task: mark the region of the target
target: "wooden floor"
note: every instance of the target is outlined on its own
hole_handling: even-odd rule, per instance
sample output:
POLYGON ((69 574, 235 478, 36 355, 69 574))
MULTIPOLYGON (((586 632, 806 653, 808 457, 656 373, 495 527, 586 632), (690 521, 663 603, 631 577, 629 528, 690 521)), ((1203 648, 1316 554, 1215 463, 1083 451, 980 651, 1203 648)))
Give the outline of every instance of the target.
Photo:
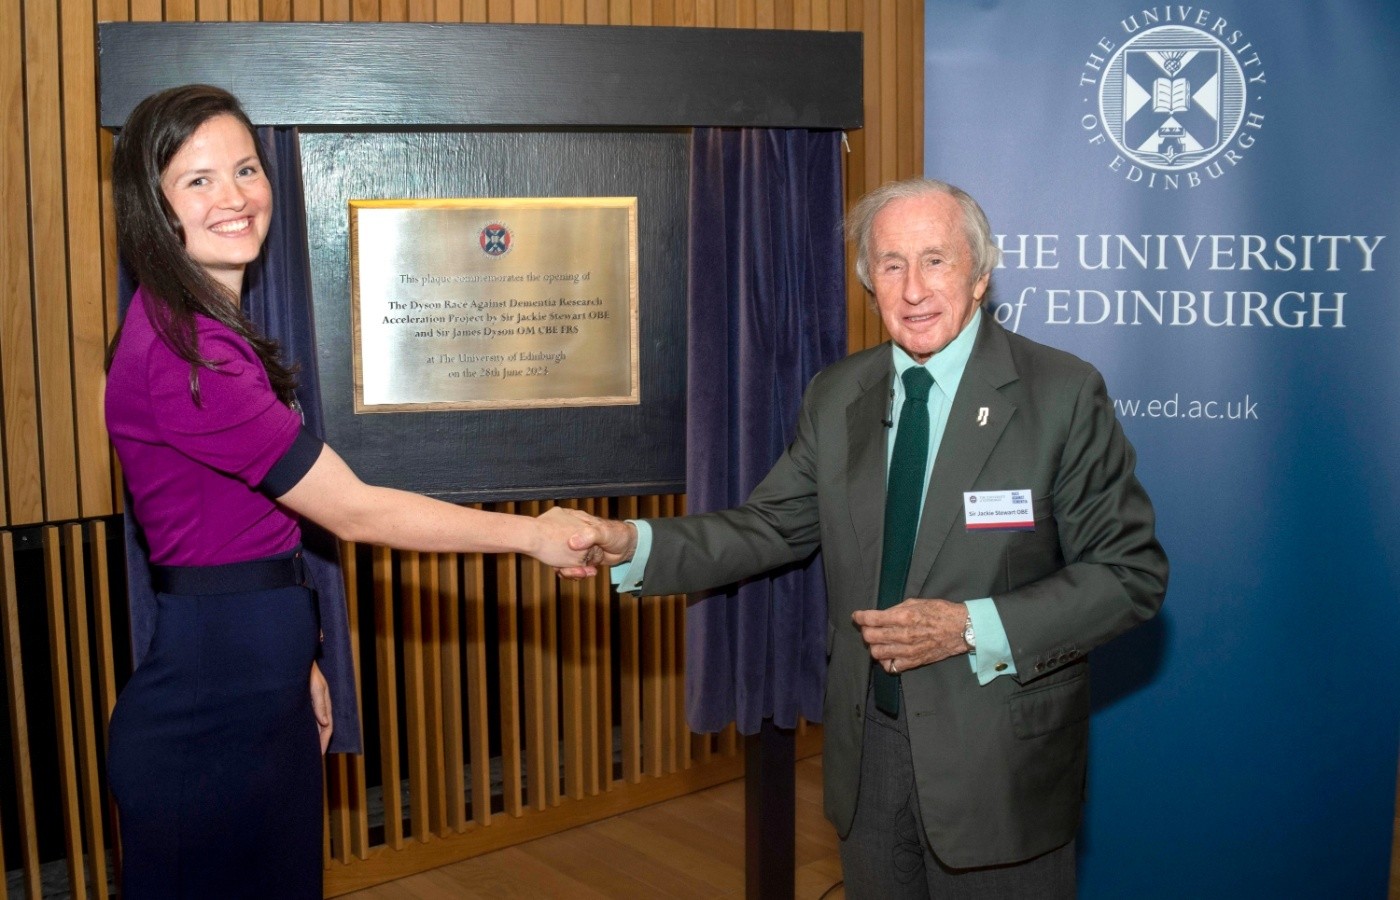
MULTIPOLYGON (((447 900, 455 898, 680 898, 744 897, 744 783, 740 780, 531 842, 347 895, 354 900, 447 900)), ((843 898, 836 832, 823 816, 820 755, 796 763, 796 897, 802 900, 843 898)))
MULTIPOLYGON (((562 898, 712 898, 744 896, 743 843, 743 781, 734 782, 549 837, 344 896, 356 900, 447 900, 451 898, 527 898, 531 900, 562 898)), ((835 832, 822 814, 821 761, 819 754, 796 763, 796 900, 844 900, 835 832)), ((1399 790, 1389 898, 1400 900, 1400 794, 1399 790)))

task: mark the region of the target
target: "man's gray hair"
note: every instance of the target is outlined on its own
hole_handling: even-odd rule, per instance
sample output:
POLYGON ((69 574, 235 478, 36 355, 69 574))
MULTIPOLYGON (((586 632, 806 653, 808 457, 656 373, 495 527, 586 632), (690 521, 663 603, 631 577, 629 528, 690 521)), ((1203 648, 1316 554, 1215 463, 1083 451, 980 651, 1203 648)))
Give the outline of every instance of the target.
POLYGON ((960 188, 942 181, 918 177, 888 183, 866 194, 849 213, 846 227, 847 235, 856 245, 856 274, 866 290, 873 293, 869 270, 873 222, 880 211, 894 200, 915 199, 931 194, 946 194, 953 197, 962 209, 965 234, 976 268, 974 279, 990 273, 1000 261, 1001 252, 995 241, 985 214, 976 200, 960 188))

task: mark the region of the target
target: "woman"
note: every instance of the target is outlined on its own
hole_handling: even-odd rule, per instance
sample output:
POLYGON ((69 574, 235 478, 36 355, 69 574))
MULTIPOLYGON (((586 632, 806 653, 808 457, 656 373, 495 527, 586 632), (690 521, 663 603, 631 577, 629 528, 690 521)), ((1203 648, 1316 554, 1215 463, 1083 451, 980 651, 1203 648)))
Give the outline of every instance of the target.
POLYGON ((313 597, 303 584, 297 517, 312 519, 343 539, 431 552, 523 552, 554 566, 587 566, 594 557, 568 547, 568 538, 584 528, 567 510, 553 509, 536 519, 474 510, 360 482, 337 454, 303 427, 293 396, 294 372, 278 361, 276 344, 258 334, 239 308, 245 270, 259 255, 271 218, 271 192, 261 145, 236 99, 223 90, 196 84, 147 97, 132 113, 114 150, 113 183, 120 254, 139 284, 109 357, 106 420, 150 554, 158 611, 152 645, 118 701, 110 726, 109 777, 120 811, 124 898, 245 896, 321 898, 321 761, 331 725, 328 693, 315 663, 319 631, 313 597))

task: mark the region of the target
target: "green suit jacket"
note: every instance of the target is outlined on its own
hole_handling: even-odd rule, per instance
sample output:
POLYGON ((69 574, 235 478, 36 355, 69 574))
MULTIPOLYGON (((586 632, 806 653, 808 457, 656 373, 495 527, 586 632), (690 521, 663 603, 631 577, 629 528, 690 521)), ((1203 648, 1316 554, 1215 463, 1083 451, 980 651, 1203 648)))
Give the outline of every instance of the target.
MULTIPOLYGON (((1135 453, 1118 424, 1101 375, 1083 360, 1008 332, 985 313, 933 469, 906 587, 906 596, 955 600, 993 597, 1010 642, 1018 674, 980 685, 963 655, 901 674, 919 802, 930 845, 946 865, 962 868, 1022 861, 1067 843, 1078 829, 1084 792, 1090 707, 1087 652, 1156 613, 1165 593, 1169 565, 1155 536, 1152 504, 1134 474, 1135 453), (968 531, 964 515, 964 491, 1031 489, 1036 523, 1033 531, 968 531)), ((642 589, 647 595, 699 591, 748 577, 822 551, 828 594, 828 669, 824 716, 825 808, 841 835, 849 833, 858 794, 862 736, 871 661, 851 613, 876 604, 882 541, 887 429, 893 374, 891 350, 887 344, 850 356, 817 374, 805 394, 794 441, 743 506, 721 512, 648 522, 655 534, 642 589)))

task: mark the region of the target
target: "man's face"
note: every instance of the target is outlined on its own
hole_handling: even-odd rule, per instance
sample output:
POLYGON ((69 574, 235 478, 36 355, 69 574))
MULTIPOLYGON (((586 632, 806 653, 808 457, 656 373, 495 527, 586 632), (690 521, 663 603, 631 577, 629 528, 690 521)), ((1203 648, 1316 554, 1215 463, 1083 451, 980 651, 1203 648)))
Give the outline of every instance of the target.
POLYGON ((876 301, 885 327, 895 342, 921 364, 949 344, 969 321, 985 294, 990 275, 975 276, 975 263, 964 232, 962 210, 955 197, 933 192, 916 198, 893 200, 877 214, 872 224, 869 270, 876 301))

